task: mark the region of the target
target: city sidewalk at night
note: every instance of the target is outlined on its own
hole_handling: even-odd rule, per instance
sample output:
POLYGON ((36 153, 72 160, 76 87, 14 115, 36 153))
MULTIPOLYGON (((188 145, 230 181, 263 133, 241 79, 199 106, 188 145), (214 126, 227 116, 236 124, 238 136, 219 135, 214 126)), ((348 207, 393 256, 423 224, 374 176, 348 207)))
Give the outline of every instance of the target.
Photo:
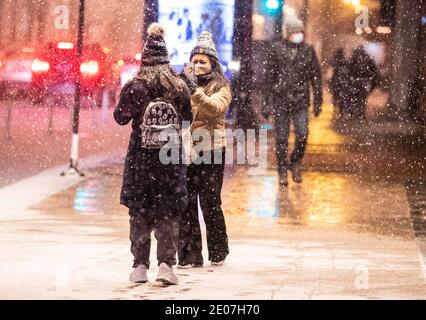
MULTIPOLYGON (((413 154, 411 149, 399 152, 400 157, 395 159, 392 148, 374 149, 375 136, 348 136, 332 129, 332 110, 327 106, 320 118, 311 120, 308 152, 305 161, 304 182, 299 185, 291 182, 286 191, 279 191, 271 140, 268 160, 269 168, 262 176, 249 176, 245 167, 228 167, 222 195, 230 243, 230 254, 224 266, 214 267, 207 264, 202 268, 176 271, 180 282, 178 286, 163 287, 154 282, 157 269, 155 258, 156 242, 152 243, 150 283, 140 285, 129 283, 128 277, 132 264, 128 234, 128 217, 126 208, 119 205, 119 197, 124 151, 114 153, 110 150, 107 156, 89 156, 79 163, 87 177, 60 177, 59 172, 66 169, 67 165, 61 165, 0 189, 0 242, 1 299, 48 299, 332 299, 426 299, 426 240, 423 227, 425 222, 424 206, 420 207, 419 220, 414 221, 413 212, 426 198, 414 182, 422 173, 423 153, 413 154), (361 145, 358 139, 365 139, 361 145)), ((385 135, 380 141, 385 146, 389 137, 385 135)))

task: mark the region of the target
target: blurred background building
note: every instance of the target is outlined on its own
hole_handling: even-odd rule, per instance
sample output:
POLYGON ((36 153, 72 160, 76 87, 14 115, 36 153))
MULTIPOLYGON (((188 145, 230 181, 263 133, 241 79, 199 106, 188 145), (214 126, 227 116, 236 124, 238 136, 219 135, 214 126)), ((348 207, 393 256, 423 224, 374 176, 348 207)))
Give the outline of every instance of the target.
POLYGON ((280 32, 284 21, 292 16, 297 16, 305 22, 307 41, 313 44, 321 60, 326 81, 330 76, 329 63, 334 52, 339 48, 344 48, 347 58, 356 47, 363 46, 374 59, 379 67, 382 80, 381 90, 386 96, 386 107, 389 116, 401 119, 408 119, 418 115, 426 116, 425 77, 426 79, 425 64, 426 46, 425 42, 426 28, 426 1, 420 0, 284 0, 282 7, 282 12, 279 8, 281 1, 269 0, 255 0, 253 20, 253 40, 260 42, 259 48, 264 48, 263 42, 273 39, 276 34, 280 32), (363 27, 357 29, 355 22, 361 20, 363 27), (267 6, 271 10, 264 10, 267 6))
MULTIPOLYGON (((0 47, 14 46, 36 46, 42 42, 75 41, 77 30, 79 0, 0 0, 0 47), (58 29, 55 25, 56 19, 60 18, 62 5, 69 9, 69 29, 58 29)), ((141 33, 143 22, 144 8, 144 1, 138 0, 128 0, 124 1, 116 0, 103 1, 99 0, 86 0, 85 42, 97 42, 118 56, 127 54, 127 52, 139 52, 141 44, 141 33)))
MULTIPOLYGON (((254 80, 261 80, 262 64, 255 66, 259 59, 250 59, 261 55, 259 50, 266 48, 264 44, 281 36, 283 23, 289 16, 297 16, 305 22, 307 41, 314 45, 322 63, 325 79, 329 78, 328 63, 335 50, 343 47, 348 56, 354 48, 363 45, 380 67, 383 92, 388 96, 386 104, 389 114, 401 119, 409 117, 414 113, 425 114, 425 67, 426 0, 284 0, 235 0, 235 20, 240 20, 234 27, 233 49, 242 48, 234 58, 240 60, 249 60, 251 64, 243 66, 240 61, 233 61, 233 65, 253 69, 254 80), (366 13, 368 18, 363 20, 363 28, 356 28, 355 21, 366 13), (253 45, 248 45, 240 46, 243 41, 249 41, 253 45), (238 28, 253 31, 238 33, 238 28)), ((75 41, 79 0, 1 0, 0 5, 0 50, 10 46, 35 46, 50 41, 75 41), (69 9, 69 29, 59 29, 55 28, 55 19, 59 17, 58 8, 61 4, 69 9)), ((141 42, 144 26, 144 12, 148 6, 158 10, 158 1, 146 0, 108 0, 86 0, 85 42, 97 42, 115 57, 132 56, 141 50, 141 42)), ((201 1, 194 0, 194 4, 201 1)))

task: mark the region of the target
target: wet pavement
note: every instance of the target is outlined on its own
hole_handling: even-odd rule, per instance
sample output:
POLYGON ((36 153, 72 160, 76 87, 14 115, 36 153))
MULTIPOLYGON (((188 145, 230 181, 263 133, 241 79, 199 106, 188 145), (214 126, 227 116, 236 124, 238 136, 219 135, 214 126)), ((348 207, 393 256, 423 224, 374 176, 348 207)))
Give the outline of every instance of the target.
MULTIPOLYGON (((268 171, 259 176, 249 175, 246 166, 231 166, 227 168, 222 196, 230 243, 230 254, 224 267, 206 267, 198 269, 176 271, 181 281, 178 286, 163 288, 152 281, 144 285, 135 285, 127 282, 132 260, 129 247, 127 209, 119 205, 123 153, 110 154, 104 161, 85 168, 86 177, 25 208, 21 213, 26 219, 19 219, 10 211, 0 213, 0 240, 3 244, 0 255, 0 271, 5 276, 0 279, 0 298, 131 299, 426 299, 426 245, 424 229, 426 220, 424 181, 425 148, 422 134, 403 127, 396 133, 379 131, 376 125, 354 123, 344 125, 333 123, 331 108, 325 108, 323 115, 311 121, 308 152, 305 159, 303 184, 290 183, 286 190, 279 190, 274 165, 273 140, 269 143, 268 171), (382 135, 374 134, 378 130, 382 135)), ((153 262, 149 277, 154 280, 157 268, 153 262)), ((150 261, 155 262, 154 249, 150 261)))
MULTIPOLYGON (((30 177, 54 166, 69 162, 70 154, 72 107, 73 103, 71 98, 55 101, 55 104, 51 101, 43 105, 33 105, 27 101, 22 100, 12 101, 0 101, 0 188, 25 178, 30 177)), ((117 126, 113 118, 113 109, 105 105, 101 108, 90 108, 84 103, 80 112, 79 133, 79 157, 84 158, 100 154, 104 156, 119 152, 125 152, 130 128, 117 126)))

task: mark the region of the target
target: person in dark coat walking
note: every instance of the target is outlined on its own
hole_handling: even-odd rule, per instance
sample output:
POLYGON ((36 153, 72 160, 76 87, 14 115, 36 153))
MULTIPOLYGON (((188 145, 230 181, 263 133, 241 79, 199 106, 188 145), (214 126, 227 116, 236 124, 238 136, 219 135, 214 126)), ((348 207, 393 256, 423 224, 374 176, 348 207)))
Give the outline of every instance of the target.
POLYGON ((291 169, 295 183, 303 182, 300 170, 307 143, 310 97, 310 91, 312 86, 314 99, 314 113, 317 118, 320 114, 323 100, 322 91, 322 80, 320 66, 313 46, 304 43, 304 27, 303 22, 296 18, 289 18, 285 24, 287 38, 273 43, 268 65, 272 91, 272 109, 269 105, 261 111, 267 119, 272 111, 274 117, 276 144, 276 153, 280 187, 288 186, 287 171, 291 169), (289 164, 287 157, 288 142, 291 122, 295 129, 295 147, 289 164))
POLYGON ((335 51, 332 60, 330 64, 332 68, 333 72, 332 76, 330 80, 330 91, 332 94, 333 102, 333 106, 337 109, 339 117, 342 117, 344 113, 348 107, 349 100, 348 98, 349 94, 348 87, 350 83, 350 67, 349 63, 345 57, 345 52, 343 48, 340 48, 335 51))
POLYGON ((364 48, 360 46, 353 51, 350 62, 351 94, 350 96, 351 102, 352 115, 356 118, 363 120, 365 119, 367 97, 376 88, 379 83, 379 77, 377 65, 373 59, 368 54, 364 48))
POLYGON ((192 115, 189 90, 186 85, 169 65, 168 53, 164 39, 164 31, 162 27, 155 23, 148 28, 148 35, 143 51, 140 71, 135 77, 123 87, 118 103, 114 111, 114 118, 118 124, 125 125, 132 121, 132 129, 124 169, 120 203, 129 208, 131 251, 134 257, 133 271, 130 275, 130 281, 139 282, 147 282, 147 270, 150 264, 149 260, 151 241, 151 234, 153 230, 157 241, 157 257, 159 268, 157 280, 167 284, 177 284, 178 280, 174 273, 172 268, 176 263, 176 257, 178 237, 178 224, 180 216, 187 206, 188 198, 186 183, 186 164, 164 164, 160 159, 160 150, 145 148, 142 144, 142 118, 149 103, 159 98, 166 99, 174 106, 183 121, 192 121, 192 115))

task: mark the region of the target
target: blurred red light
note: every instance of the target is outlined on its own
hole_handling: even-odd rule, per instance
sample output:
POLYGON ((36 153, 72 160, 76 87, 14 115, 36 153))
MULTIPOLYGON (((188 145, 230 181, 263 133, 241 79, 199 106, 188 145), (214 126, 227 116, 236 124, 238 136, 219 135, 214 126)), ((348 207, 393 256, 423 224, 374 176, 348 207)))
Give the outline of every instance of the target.
POLYGON ((34 72, 45 72, 49 70, 50 66, 48 62, 39 60, 40 59, 34 59, 31 66, 31 70, 34 72))
POLYGON ((80 69, 81 73, 86 73, 84 74, 92 75, 97 74, 99 70, 99 66, 98 62, 92 60, 92 61, 85 62, 81 64, 80 69))

